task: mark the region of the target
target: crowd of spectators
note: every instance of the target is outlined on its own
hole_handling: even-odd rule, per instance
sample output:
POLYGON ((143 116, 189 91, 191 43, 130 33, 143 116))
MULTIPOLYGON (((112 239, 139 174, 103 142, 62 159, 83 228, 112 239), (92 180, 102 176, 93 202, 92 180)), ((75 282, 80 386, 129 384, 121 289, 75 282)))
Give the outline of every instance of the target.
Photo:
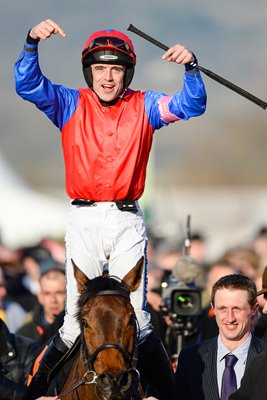
MULTIPOLYGON (((148 258, 148 305, 156 332, 161 338, 173 362, 174 371, 176 369, 179 353, 183 349, 199 344, 203 341, 217 336, 219 332, 213 309, 210 304, 211 291, 213 286, 221 277, 232 274, 243 274, 255 282, 257 289, 261 289, 263 271, 267 263, 267 228, 263 227, 258 232, 250 243, 240 244, 226 249, 216 260, 208 261, 206 257, 206 240, 204 235, 199 233, 192 234, 190 238, 190 257, 197 265, 197 270, 191 282, 181 282, 177 279, 176 268, 178 262, 185 257, 183 240, 176 242, 162 238, 156 238, 149 233, 148 258), (173 313, 171 301, 172 291, 178 288, 198 290, 201 296, 201 304, 195 315, 185 311, 185 315, 181 318, 173 313), (163 286, 170 286, 167 302, 163 294, 163 286)), ((20 378, 15 379, 14 395, 5 398, 19 399, 21 395, 21 385, 25 384, 29 368, 29 364, 40 350, 44 347, 58 330, 63 320, 66 291, 64 266, 65 254, 64 241, 51 238, 44 238, 43 240, 30 246, 12 249, 0 243, 0 321, 2 326, 1 330, 10 338, 19 338, 27 354, 20 378)), ((256 337, 266 339, 267 319, 265 314, 261 313, 265 303, 262 295, 259 299, 259 308, 253 332, 256 337)), ((3 384, 3 378, 10 379, 3 375, 3 365, 1 361, 1 354, 7 350, 3 347, 0 356, 0 366, 1 370, 0 389, 3 384)))

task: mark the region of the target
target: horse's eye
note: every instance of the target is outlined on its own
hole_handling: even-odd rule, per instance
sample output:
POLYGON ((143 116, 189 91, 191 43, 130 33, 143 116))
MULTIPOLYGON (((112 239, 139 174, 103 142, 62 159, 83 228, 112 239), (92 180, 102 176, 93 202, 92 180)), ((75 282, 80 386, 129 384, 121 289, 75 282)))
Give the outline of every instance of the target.
POLYGON ((82 324, 84 328, 87 328, 88 326, 88 324, 86 319, 82 319, 82 324))

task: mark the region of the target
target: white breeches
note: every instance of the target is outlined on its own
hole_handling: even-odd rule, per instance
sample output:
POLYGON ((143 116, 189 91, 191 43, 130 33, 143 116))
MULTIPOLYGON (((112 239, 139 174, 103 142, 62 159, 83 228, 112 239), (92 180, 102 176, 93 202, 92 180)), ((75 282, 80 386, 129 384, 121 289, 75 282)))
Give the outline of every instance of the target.
POLYGON ((81 331, 76 319, 78 292, 71 259, 91 279, 102 275, 104 266, 108 265, 109 273, 122 279, 135 265, 140 258, 144 255, 145 261, 143 276, 139 288, 131 294, 131 301, 134 308, 140 329, 139 341, 142 342, 152 331, 150 320, 150 315, 146 310, 147 272, 147 265, 146 250, 147 240, 142 211, 138 204, 138 213, 134 213, 118 210, 114 202, 98 202, 90 206, 76 206, 70 205, 68 213, 66 232, 66 268, 67 290, 66 311, 63 325, 59 331, 62 339, 70 348, 81 331))

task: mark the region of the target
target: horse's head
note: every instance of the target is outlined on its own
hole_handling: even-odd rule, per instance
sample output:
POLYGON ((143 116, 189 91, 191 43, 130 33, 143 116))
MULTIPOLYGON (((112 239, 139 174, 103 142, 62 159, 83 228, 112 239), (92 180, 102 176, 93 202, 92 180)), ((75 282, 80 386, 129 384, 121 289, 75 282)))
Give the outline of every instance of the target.
POLYGON ((124 399, 129 391, 135 371, 133 361, 137 356, 133 354, 137 351, 136 344, 136 319, 133 307, 130 302, 130 293, 136 291, 141 281, 143 267, 143 256, 139 261, 124 278, 120 281, 114 277, 103 276, 90 280, 73 262, 74 272, 80 295, 78 302, 78 310, 77 317, 80 323, 81 328, 82 346, 82 353, 83 363, 88 370, 95 372, 97 376, 96 383, 96 389, 98 393, 104 400, 113 399, 124 399))

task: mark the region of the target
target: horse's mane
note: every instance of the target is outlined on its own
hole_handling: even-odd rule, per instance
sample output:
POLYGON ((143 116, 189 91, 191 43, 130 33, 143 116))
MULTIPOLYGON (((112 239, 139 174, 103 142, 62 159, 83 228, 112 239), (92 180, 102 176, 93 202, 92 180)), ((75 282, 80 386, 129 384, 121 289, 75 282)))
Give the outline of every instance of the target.
POLYGON ((80 321, 80 314, 84 305, 88 302, 89 299, 95 297, 98 292, 111 290, 114 291, 119 291, 123 293, 129 297, 130 291, 128 285, 119 279, 119 278, 107 275, 108 276, 100 276, 90 280, 88 280, 86 286, 83 291, 78 300, 78 310, 76 314, 76 318, 80 321))

